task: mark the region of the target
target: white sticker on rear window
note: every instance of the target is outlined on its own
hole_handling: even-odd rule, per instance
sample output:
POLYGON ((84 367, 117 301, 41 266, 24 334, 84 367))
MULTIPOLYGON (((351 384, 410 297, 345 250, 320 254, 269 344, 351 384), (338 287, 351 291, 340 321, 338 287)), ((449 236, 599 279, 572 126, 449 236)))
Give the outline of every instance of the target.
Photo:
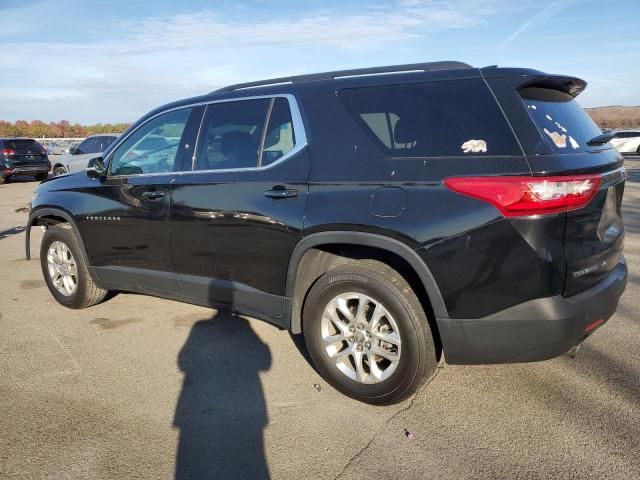
POLYGON ((560 134, 557 132, 551 132, 545 128, 544 127, 544 132, 551 138, 555 145, 559 148, 566 148, 567 144, 567 136, 564 134, 560 134))
POLYGON ((472 139, 467 141, 461 145, 461 147, 464 153, 480 153, 478 152, 487 153, 487 146, 485 140, 476 140, 472 139))
POLYGON ((579 148, 579 144, 578 143, 573 137, 569 136, 569 140, 571 145, 573 149, 577 149, 579 148))

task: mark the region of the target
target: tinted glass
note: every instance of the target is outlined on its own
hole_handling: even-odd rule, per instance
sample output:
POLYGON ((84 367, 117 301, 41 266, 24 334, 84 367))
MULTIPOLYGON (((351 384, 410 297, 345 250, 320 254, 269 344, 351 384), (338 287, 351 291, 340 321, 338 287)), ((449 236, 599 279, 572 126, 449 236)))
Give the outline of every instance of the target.
POLYGON ((19 152, 30 151, 39 152, 42 146, 37 142, 33 140, 29 139, 17 139, 15 140, 4 140, 4 148, 14 150, 19 152))
POLYGON ((96 138, 92 137, 86 139, 79 144, 76 148, 76 154, 86 154, 93 153, 95 152, 94 147, 95 149, 95 139, 96 138))
POLYGON ((640 136, 640 132, 621 132, 617 133, 617 138, 634 138, 640 136))
POLYGON ((293 149, 295 143, 295 139, 291 114, 287 99, 282 97, 277 97, 274 101, 265 137, 261 165, 266 166, 276 161, 293 149))
POLYGON ((207 106, 200 133, 200 141, 198 147, 198 156, 195 168, 199 170, 209 170, 258 167, 258 154, 270 99, 255 99, 257 100, 236 101, 212 104, 207 106))
POLYGON ((567 153, 585 151, 594 148, 587 145, 588 141, 601 134, 602 132, 587 113, 582 109, 572 96, 564 92, 547 88, 529 87, 519 91, 531 116, 553 149, 559 153, 567 153))
POLYGON ((124 175, 154 173, 162 173, 174 171, 174 165, 182 134, 192 109, 186 108, 161 115, 144 124, 128 137, 113 153, 110 170, 113 175, 124 175))
POLYGON ((462 80, 346 89, 339 93, 348 111, 357 123, 386 155, 395 157, 481 155, 520 155, 519 147, 500 110, 485 84, 479 80, 462 80))
POLYGON ((99 137, 95 137, 96 141, 94 148, 95 152, 99 152, 100 153, 104 151, 116 138, 117 137, 107 136, 101 136, 99 137))

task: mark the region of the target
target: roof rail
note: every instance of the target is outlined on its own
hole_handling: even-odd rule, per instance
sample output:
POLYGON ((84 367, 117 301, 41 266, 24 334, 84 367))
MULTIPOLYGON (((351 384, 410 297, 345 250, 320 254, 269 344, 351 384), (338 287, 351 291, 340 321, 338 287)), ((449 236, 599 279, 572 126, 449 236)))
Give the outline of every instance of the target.
POLYGON ((471 69, 473 67, 466 63, 455 61, 442 61, 438 62, 432 62, 376 67, 334 71, 319 73, 295 76, 275 78, 258 81, 230 85, 211 92, 225 92, 249 88, 313 81, 322 80, 330 80, 338 78, 361 76, 398 73, 421 71, 431 71, 461 69, 471 69))

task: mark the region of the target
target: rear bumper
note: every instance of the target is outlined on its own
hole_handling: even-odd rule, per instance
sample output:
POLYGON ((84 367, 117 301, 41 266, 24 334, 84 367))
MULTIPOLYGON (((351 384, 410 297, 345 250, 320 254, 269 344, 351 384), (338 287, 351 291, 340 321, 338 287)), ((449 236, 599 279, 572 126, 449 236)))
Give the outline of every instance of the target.
POLYGON ((627 266, 622 256, 620 263, 601 281, 589 289, 569 298, 559 296, 537 299, 523 303, 486 317, 477 319, 436 319, 439 329, 447 362, 451 364, 483 364, 540 361, 562 355, 585 338, 613 315, 617 307, 619 299, 626 286, 627 278, 627 266))
POLYGON ((5 177, 17 175, 24 175, 31 176, 46 173, 48 173, 50 169, 50 164, 42 164, 44 165, 30 166, 3 167, 0 168, 0 176, 5 177))

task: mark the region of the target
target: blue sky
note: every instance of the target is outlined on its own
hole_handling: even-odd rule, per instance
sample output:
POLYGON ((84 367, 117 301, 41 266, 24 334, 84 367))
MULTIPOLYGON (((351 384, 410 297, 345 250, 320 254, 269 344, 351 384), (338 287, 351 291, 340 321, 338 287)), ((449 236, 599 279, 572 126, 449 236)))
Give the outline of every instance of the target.
POLYGON ((461 0, 327 1, 255 0, 241 1, 117 0, 0 0, 0 120, 67 120, 84 123, 132 121, 154 107, 179 98, 200 94, 230 83, 279 76, 347 68, 441 60, 463 60, 475 66, 493 65, 530 67, 550 72, 577 75, 588 81, 589 86, 579 99, 582 106, 640 105, 640 0, 559 0, 555 1, 461 0))

